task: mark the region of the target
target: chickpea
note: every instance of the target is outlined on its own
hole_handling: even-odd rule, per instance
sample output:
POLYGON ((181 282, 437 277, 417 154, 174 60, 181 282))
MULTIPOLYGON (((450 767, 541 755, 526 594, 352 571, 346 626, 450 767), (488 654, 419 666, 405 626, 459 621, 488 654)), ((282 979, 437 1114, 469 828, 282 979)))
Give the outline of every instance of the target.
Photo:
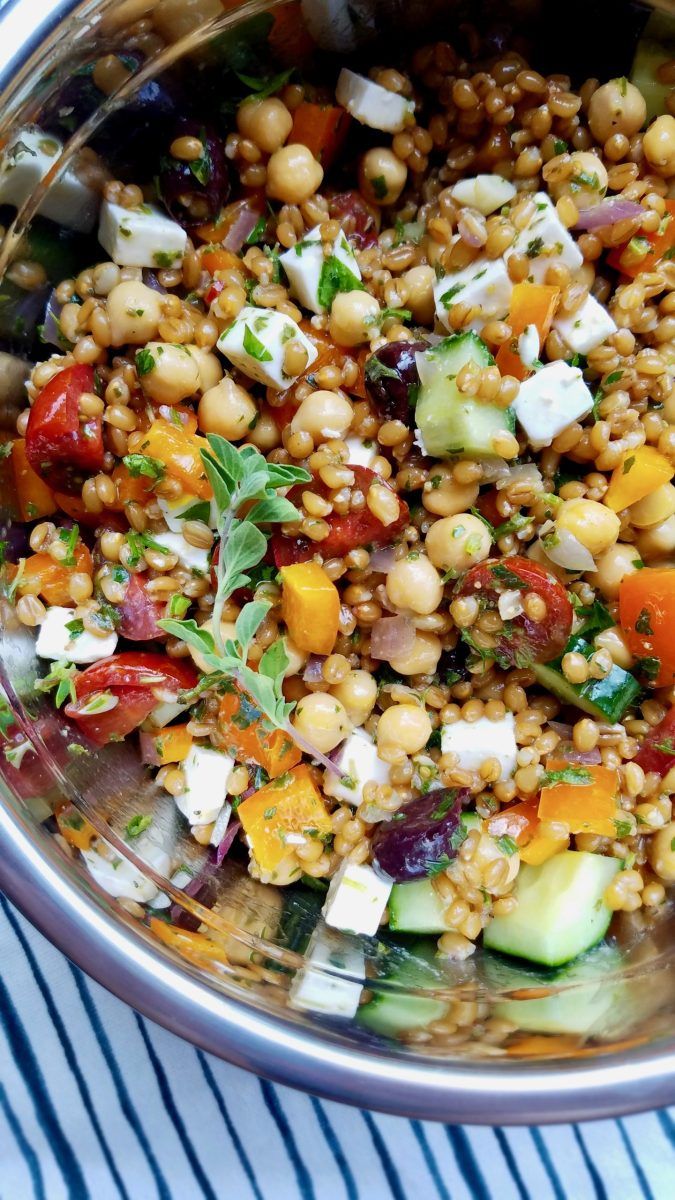
POLYGON ((289 678, 299 674, 304 668, 307 662, 308 654, 298 648, 294 641, 286 635, 282 639, 288 660, 288 664, 284 672, 284 678, 289 678))
POLYGON ((317 692, 308 694, 298 702, 293 718, 293 726, 322 753, 329 753, 351 732, 352 726, 346 711, 341 702, 329 693, 317 692))
POLYGON ((630 507, 630 519, 634 528, 648 528, 665 520, 675 513, 675 487, 670 483, 666 483, 630 507))
MULTIPOLYGON (((160 0, 153 15, 154 28, 166 42, 173 43, 182 39, 204 22, 221 14, 222 8, 219 0, 160 0)), ((145 7, 135 3, 131 11, 137 13, 139 19, 141 11, 148 11, 145 7)), ((125 5, 126 10, 130 7, 125 5)))
POLYGON ((267 178, 266 189, 269 196, 286 204, 302 204, 317 191, 323 181, 323 169, 307 147, 301 144, 292 143, 276 150, 272 155, 267 166, 267 178))
POLYGON ((225 376, 219 383, 205 391, 199 403, 198 414, 199 428, 205 433, 219 434, 229 441, 236 441, 246 438, 257 415, 257 408, 250 394, 242 387, 234 382, 230 376, 225 376))
POLYGON ((634 545, 617 542, 596 559, 596 571, 588 576, 589 583, 594 587, 600 590, 607 599, 618 599, 620 584, 625 575, 634 573, 638 568, 635 563, 640 561, 640 557, 634 545))
POLYGON ((223 368, 220 360, 215 354, 204 348, 189 343, 187 348, 196 360, 199 373, 199 390, 202 394, 216 386, 223 377, 223 368))
POLYGON ((648 162, 664 177, 670 177, 675 175, 675 118, 669 114, 656 117, 643 136, 642 143, 645 156, 648 162))
POLYGON ((613 135, 619 133, 629 138, 640 130, 646 118, 646 103, 639 89, 632 83, 622 77, 609 81, 597 89, 592 96, 589 105, 588 118, 590 129, 597 141, 603 144, 613 135))
POLYGON ((143 353, 145 370, 140 379, 141 386, 148 397, 158 403, 177 404, 195 394, 199 390, 200 376, 198 362, 187 346, 152 341, 147 344, 143 353))
POLYGON ((254 142, 264 153, 272 154, 284 144, 292 129, 293 119, 289 111, 280 99, 271 97, 260 100, 250 97, 241 104, 237 113, 237 127, 242 136, 254 142))
POLYGON ((384 711, 378 722, 377 736, 378 746, 399 749, 406 754, 413 754, 419 751, 426 745, 432 732, 431 722, 425 709, 418 704, 394 704, 384 711))
POLYGON ((636 545, 641 558, 651 561, 672 553, 675 549, 675 514, 660 523, 640 532, 636 539, 636 545))
POLYGON ((339 292, 334 298, 330 313, 329 330, 332 338, 340 346, 351 347, 370 341, 371 337, 377 330, 377 322, 380 312, 380 307, 376 298, 366 291, 339 292))
POLYGON ((556 516, 556 528, 566 530, 575 536, 582 545, 586 547, 594 557, 600 555, 617 542, 621 524, 617 515, 606 506, 596 501, 578 498, 563 501, 556 516))
POLYGON ((429 560, 417 551, 412 551, 407 557, 396 562, 387 575, 386 590, 389 600, 398 610, 424 615, 432 613, 439 607, 443 594, 443 584, 435 568, 429 560))
POLYGON ((383 206, 395 203, 401 195, 407 179, 407 166, 387 147, 376 147, 367 151, 362 157, 359 167, 359 186, 365 197, 372 203, 383 206))
POLYGON ((291 430, 295 433, 309 433, 315 443, 335 438, 341 438, 350 427, 353 417, 353 408, 348 398, 339 392, 320 389, 311 394, 300 404, 291 421, 291 430))
POLYGON ((560 181, 551 181, 549 190, 556 200, 567 195, 573 200, 578 210, 589 208, 599 203, 606 193, 608 182, 607 170, 599 157, 588 151, 577 151, 570 156, 573 167, 571 175, 560 181))
POLYGON ((461 572, 489 556, 491 545, 490 535, 484 523, 472 514, 464 512, 456 515, 441 519, 431 526, 426 537, 426 550, 433 565, 444 572, 453 571, 461 572))
POLYGON ((594 639, 595 649, 608 651, 614 663, 625 670, 630 671, 634 664, 634 658, 628 646, 625 635, 620 626, 613 626, 598 633, 594 639))
POLYGON ((651 837, 649 845, 649 860, 654 870, 659 877, 669 883, 675 882, 675 838, 675 821, 671 821, 651 837))
POLYGON ((454 480, 452 467, 442 464, 435 464, 430 472, 428 484, 422 494, 422 502, 425 509, 435 515, 445 517, 468 511, 477 500, 479 492, 479 483, 461 484, 454 480))
POLYGON ((346 674, 345 678, 331 688, 331 694, 337 698, 343 705, 351 722, 355 726, 360 726, 368 719, 374 707, 377 696, 377 684, 371 673, 360 669, 355 669, 346 674))
POLYGON ((391 657, 390 664, 397 673, 404 675, 423 675, 432 674, 436 669, 443 648, 439 637, 433 633, 422 631, 416 631, 413 647, 405 654, 391 657))
POLYGON ((108 294, 106 307, 111 337, 111 345, 118 346, 129 344, 144 345, 156 336, 159 324, 162 319, 162 296, 138 280, 125 280, 115 285, 108 294))
POLYGON ((279 446, 282 441, 277 423, 269 412, 262 412, 257 421, 250 431, 248 440, 265 454, 279 446))
POLYGON ((435 312, 434 289, 436 278, 434 268, 428 265, 419 265, 409 269, 402 277, 407 289, 406 306, 412 313, 414 320, 422 324, 432 326, 435 312))
MULTIPOLYGON (((207 663, 203 657, 201 651, 190 647, 190 654, 199 670, 205 673, 209 673, 213 672, 215 668, 207 663)), ((221 635, 224 643, 228 639, 236 639, 236 632, 234 622, 226 621, 222 621, 220 626, 221 630, 221 635)), ((200 627, 210 633, 213 631, 213 624, 211 618, 200 627)))

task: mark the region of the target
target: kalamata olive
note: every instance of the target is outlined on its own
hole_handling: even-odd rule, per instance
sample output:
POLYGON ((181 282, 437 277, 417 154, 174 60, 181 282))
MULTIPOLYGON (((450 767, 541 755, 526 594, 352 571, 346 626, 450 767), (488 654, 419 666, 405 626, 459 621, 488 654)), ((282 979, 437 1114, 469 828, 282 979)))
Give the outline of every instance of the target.
POLYGON ((161 158, 159 176, 159 190, 161 198, 172 217, 186 228, 214 219, 228 199, 230 192, 230 181, 227 162, 222 141, 215 131, 196 121, 184 119, 175 128, 173 138, 192 137, 202 142, 204 150, 200 158, 192 161, 184 161, 168 155, 161 158))
POLYGON ((389 342, 380 348, 366 361, 365 376, 367 392, 379 416, 387 420, 398 420, 409 426, 414 425, 414 406, 420 382, 415 354, 428 348, 426 342, 389 342))
POLYGON ((461 842, 458 832, 463 801, 469 797, 469 789, 438 788, 409 804, 390 819, 378 825, 372 843, 374 866, 399 883, 433 875, 455 858, 461 842))
POLYGON ((329 198, 329 212, 331 217, 340 221, 345 233, 352 245, 359 249, 363 249, 371 247, 377 243, 377 231, 376 218, 373 211, 367 204, 358 191, 351 190, 344 192, 338 193, 329 198))
POLYGON ((450 686, 454 683, 467 681, 470 677, 467 665, 470 649, 465 641, 459 639, 454 649, 443 651, 437 669, 441 684, 450 686))

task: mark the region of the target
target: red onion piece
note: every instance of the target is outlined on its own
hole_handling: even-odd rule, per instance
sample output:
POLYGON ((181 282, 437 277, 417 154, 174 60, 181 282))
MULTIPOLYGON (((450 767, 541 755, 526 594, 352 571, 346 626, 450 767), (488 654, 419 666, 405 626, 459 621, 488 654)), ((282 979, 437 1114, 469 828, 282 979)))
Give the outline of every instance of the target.
POLYGON ((155 746, 156 735, 144 731, 140 731, 140 739, 141 761, 145 764, 158 767, 162 765, 162 763, 155 746))
POLYGON ((400 616, 379 618, 372 626, 371 635, 370 654, 372 658, 388 661, 393 657, 399 657, 405 655, 411 651, 415 641, 415 629, 412 623, 408 618, 400 616))
POLYGON ((308 684, 320 684, 323 680, 322 668, 325 661, 325 656, 313 654, 309 656, 303 675, 303 681, 308 684))
POLYGON ((580 211, 575 228, 588 231, 604 226, 614 225, 620 221, 642 217, 645 210, 636 202, 620 198, 610 198, 602 201, 597 205, 580 211))
POLYGON ((597 765, 601 764, 602 760, 600 752, 597 747, 588 751, 581 751, 577 749, 572 741, 562 740, 556 747, 551 757, 555 760, 564 759, 566 762, 589 765, 597 765))
POLYGON ((161 285, 155 272, 149 268, 143 268, 142 273, 142 281, 148 288, 161 294, 166 294, 166 289, 161 285))
POLYGON ((224 248, 236 253, 240 251, 261 217, 261 211, 244 202, 237 213, 222 242, 224 248))
POLYGON ((379 573, 386 574, 391 570, 396 560, 395 551, 394 547, 388 546, 374 550, 370 557, 369 565, 371 570, 379 573))
POLYGON ((221 865, 235 840, 237 834, 241 827, 241 824, 238 820, 230 823, 223 837, 216 850, 215 861, 217 866, 221 865))
MULTIPOLYGON (((210 908, 215 901, 216 895, 213 877, 216 865, 213 860, 207 860, 199 872, 182 890, 184 895, 197 901, 205 907, 210 908)), ((172 923, 180 928, 194 932, 199 928, 200 919, 187 910, 180 903, 176 903, 171 905, 170 918, 172 923)))
POLYGON ((60 327, 60 319, 63 306, 56 298, 56 289, 52 289, 48 299, 45 311, 41 334, 41 339, 44 343, 52 345, 61 351, 70 347, 70 343, 65 339, 60 327))
POLYGON ((565 722, 557 721, 549 721, 549 728, 558 734, 561 739, 568 740, 572 738, 573 726, 565 722))

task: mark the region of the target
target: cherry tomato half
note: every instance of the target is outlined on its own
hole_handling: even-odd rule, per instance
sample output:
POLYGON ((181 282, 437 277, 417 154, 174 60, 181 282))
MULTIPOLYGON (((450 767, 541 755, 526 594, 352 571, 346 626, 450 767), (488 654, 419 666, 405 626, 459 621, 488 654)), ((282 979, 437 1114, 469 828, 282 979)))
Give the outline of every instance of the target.
POLYGON ((630 650, 638 660, 637 669, 641 680, 654 686, 668 686, 675 680, 675 639, 672 634, 675 627, 675 570, 671 567, 655 567, 642 569, 624 577, 620 585, 619 598, 620 622, 630 650))
POLYGON ((114 655, 95 663, 80 674, 76 679, 77 700, 65 706, 66 715, 77 721, 84 733, 96 744, 102 745, 114 739, 119 740, 137 728, 146 718, 158 703, 157 689, 176 696, 180 690, 192 688, 197 682, 197 672, 191 661, 172 659, 159 653, 129 651, 114 655), (117 701, 116 705, 106 711, 89 713, 80 711, 95 694, 109 692, 117 701))
MULTIPOLYGON (((315 553, 320 552, 324 559, 343 556, 353 549, 367 545, 382 546, 392 542, 409 521, 409 509, 402 497, 397 497, 399 502, 399 515, 392 524, 385 526, 370 510, 366 503, 362 508, 343 515, 332 513, 325 518, 330 528, 328 536, 320 542, 314 542, 304 536, 292 537, 275 534, 271 540, 275 565, 279 567, 309 560, 315 553)), ((374 480, 388 486, 373 470, 362 466, 351 466, 357 487, 365 496, 374 480)), ((312 491, 327 497, 330 490, 319 481, 315 481, 312 491)), ((299 489, 295 489, 295 501, 299 502, 302 491, 306 490, 306 485, 301 485, 299 489)))
POLYGON ((573 609, 565 590, 554 576, 538 564, 517 555, 501 559, 488 559, 470 568, 456 586, 456 596, 476 596, 486 609, 497 610, 499 597, 506 592, 519 591, 523 599, 528 595, 537 595, 547 607, 540 620, 535 620, 524 612, 513 618, 504 621, 503 631, 498 635, 495 649, 499 659, 511 665, 521 665, 527 662, 545 662, 553 660, 561 654, 570 636, 573 619, 573 609))
POLYGON ((656 727, 652 728, 646 737, 634 761, 646 772, 657 772, 663 779, 675 764, 675 705, 666 714, 656 727))
POLYGON ((76 494, 81 491, 83 479, 88 475, 101 469, 104 455, 101 417, 92 417, 80 422, 79 403, 81 394, 94 391, 94 372, 91 366, 77 364, 62 371, 52 378, 39 394, 30 411, 26 433, 26 455, 33 470, 51 486, 67 494, 76 494))

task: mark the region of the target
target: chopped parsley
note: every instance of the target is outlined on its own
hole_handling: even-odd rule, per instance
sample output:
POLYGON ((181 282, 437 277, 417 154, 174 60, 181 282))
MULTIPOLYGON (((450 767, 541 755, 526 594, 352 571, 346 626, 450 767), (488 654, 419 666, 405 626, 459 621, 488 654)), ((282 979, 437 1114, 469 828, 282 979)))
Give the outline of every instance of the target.
POLYGON ((518 848, 517 844, 511 836, 507 835, 504 835, 496 839, 496 843, 500 850, 506 855, 510 857, 517 852, 518 848))
POLYGON ((635 623, 635 631, 646 636, 653 636, 654 631, 651 625, 651 613, 646 607, 641 610, 635 623))
POLYGON ((375 197, 379 200, 384 200, 388 193, 388 189, 385 177, 382 175, 372 178, 370 181, 375 197))
POLYGON ((560 784, 576 786, 586 786, 591 784, 593 778, 591 773, 586 767, 566 767, 558 770, 545 771, 543 776, 540 782, 541 788, 550 788, 560 784))
POLYGON ((450 866, 451 860, 447 854, 443 854, 436 860, 429 860, 425 862, 426 873, 427 877, 432 878, 440 874, 450 866))
POLYGON ((317 291, 317 299, 322 308, 330 309, 336 295, 341 292, 350 292, 356 290, 364 290, 364 286, 360 280, 340 259, 333 255, 324 261, 321 270, 317 291))
POLYGON ((152 371, 156 365, 155 360, 152 354, 146 347, 137 351, 135 361, 137 374, 140 378, 152 371))
POLYGON ((133 839, 141 835, 152 823, 152 816, 145 814, 137 814, 127 823, 125 832, 128 837, 133 839))
POLYGON ((165 474, 165 465, 159 460, 150 456, 136 453, 124 456, 123 462, 132 477, 138 477, 143 476, 151 479, 155 481, 159 481, 163 479, 165 474))
POLYGON ((252 358, 259 362, 268 362, 272 361, 272 354, 256 336, 246 323, 244 327, 243 345, 244 351, 252 358))

